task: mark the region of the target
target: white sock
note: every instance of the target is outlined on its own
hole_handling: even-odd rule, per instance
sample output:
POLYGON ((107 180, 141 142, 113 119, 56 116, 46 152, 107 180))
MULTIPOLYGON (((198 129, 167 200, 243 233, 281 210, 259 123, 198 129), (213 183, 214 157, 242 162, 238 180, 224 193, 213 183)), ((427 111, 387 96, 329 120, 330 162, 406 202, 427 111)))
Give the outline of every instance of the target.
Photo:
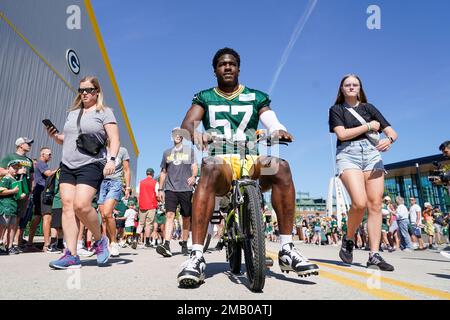
POLYGON ((82 248, 83 246, 83 241, 82 240, 78 240, 77 243, 77 250, 82 248))
POLYGON ((287 244, 289 244, 293 242, 292 235, 280 235, 281 249, 283 249, 283 246, 287 244))
POLYGON ((204 245, 196 244, 194 245, 192 245, 192 251, 194 251, 197 257, 197 258, 201 258, 203 255, 204 245))

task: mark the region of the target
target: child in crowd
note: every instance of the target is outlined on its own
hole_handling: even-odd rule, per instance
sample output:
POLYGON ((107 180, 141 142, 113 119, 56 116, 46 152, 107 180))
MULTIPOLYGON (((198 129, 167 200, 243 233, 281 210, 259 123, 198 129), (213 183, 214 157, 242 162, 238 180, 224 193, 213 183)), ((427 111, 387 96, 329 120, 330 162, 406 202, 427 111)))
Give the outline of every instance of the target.
POLYGON ((20 182, 15 179, 18 171, 21 167, 21 164, 19 160, 12 160, 7 165, 8 174, 5 175, 0 181, 0 239, 3 239, 4 234, 6 233, 6 242, 4 245, 4 249, 0 247, 0 255, 17 254, 18 250, 11 245, 14 238, 15 225, 17 224, 17 201, 26 197, 19 186, 20 182))
MULTIPOLYGON (((117 218, 120 219, 125 219, 125 230, 124 237, 121 242, 127 242, 129 238, 133 238, 134 239, 136 235, 135 234, 136 229, 135 224, 135 219, 137 219, 137 213, 135 203, 131 201, 129 201, 128 205, 128 209, 126 210, 124 215, 123 218, 117 218)), ((136 250, 136 246, 133 245, 132 248, 136 250)), ((134 240, 133 243, 134 245, 134 240)))

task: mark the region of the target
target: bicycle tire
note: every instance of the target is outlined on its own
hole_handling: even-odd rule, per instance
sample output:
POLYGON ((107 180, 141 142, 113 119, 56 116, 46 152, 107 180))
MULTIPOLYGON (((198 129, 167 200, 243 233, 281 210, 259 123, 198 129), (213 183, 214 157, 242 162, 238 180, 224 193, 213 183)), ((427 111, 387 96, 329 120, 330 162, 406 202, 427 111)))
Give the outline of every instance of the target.
POLYGON ((244 203, 242 206, 242 216, 244 239, 243 247, 247 272, 247 277, 252 291, 259 292, 264 288, 266 272, 265 239, 263 219, 262 208, 262 201, 260 192, 255 185, 248 185, 243 187, 244 203))
POLYGON ((226 242, 226 253, 227 259, 229 263, 230 269, 233 274, 240 274, 241 270, 242 254, 242 247, 240 243, 237 239, 237 227, 234 219, 230 219, 227 227, 228 233, 228 238, 226 242))

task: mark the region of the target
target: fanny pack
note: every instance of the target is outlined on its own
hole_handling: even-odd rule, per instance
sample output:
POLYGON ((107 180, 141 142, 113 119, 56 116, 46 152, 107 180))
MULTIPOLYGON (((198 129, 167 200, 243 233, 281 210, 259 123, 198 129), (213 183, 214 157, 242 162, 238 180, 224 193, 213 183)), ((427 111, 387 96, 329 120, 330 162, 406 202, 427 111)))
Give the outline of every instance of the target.
MULTIPOLYGON (((377 146, 379 141, 380 141, 380 136, 379 132, 375 131, 370 131, 365 134, 367 138, 371 143, 372 145, 377 146)), ((351 108, 346 108, 362 125, 367 124, 367 123, 354 109, 350 107, 351 108)))
POLYGON ((98 155, 100 151, 104 148, 104 144, 99 140, 95 134, 89 133, 82 133, 80 125, 81 119, 83 112, 83 108, 80 108, 80 110, 77 121, 77 126, 79 134, 76 143, 78 149, 83 153, 94 156, 98 155))

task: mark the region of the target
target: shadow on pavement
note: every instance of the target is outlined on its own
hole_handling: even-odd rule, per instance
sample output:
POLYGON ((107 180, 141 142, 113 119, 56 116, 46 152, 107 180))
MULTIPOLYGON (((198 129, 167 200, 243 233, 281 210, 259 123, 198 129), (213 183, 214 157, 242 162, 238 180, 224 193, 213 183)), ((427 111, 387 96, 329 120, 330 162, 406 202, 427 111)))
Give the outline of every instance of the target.
MULTIPOLYGON (((208 263, 206 270, 206 279, 212 277, 216 274, 222 273, 226 275, 232 283, 245 286, 249 289, 250 285, 245 273, 246 271, 245 264, 241 265, 241 274, 233 274, 230 270, 228 263, 208 263)), ((287 276, 277 273, 276 273, 269 269, 267 269, 266 278, 274 278, 278 280, 291 282, 296 284, 307 285, 315 285, 316 282, 295 278, 298 276, 294 273, 290 273, 293 275, 292 277, 288 275, 287 276)))
POLYGON ((355 262, 350 265, 345 263, 341 261, 335 260, 316 259, 308 259, 313 262, 326 263, 335 265, 345 267, 357 266, 366 269, 366 266, 360 263, 355 263, 355 262))
POLYGON ((415 258, 403 257, 402 260, 419 260, 430 261, 439 262, 448 263, 450 262, 449 260, 441 259, 443 260, 431 259, 419 258, 415 258))
POLYGON ((432 275, 436 277, 450 280, 450 275, 446 274, 440 274, 432 273, 428 273, 426 274, 432 275))
POLYGON ((98 266, 97 263, 96 259, 86 260, 82 260, 81 264, 82 264, 83 267, 88 266, 97 266, 102 268, 105 267, 110 267, 113 265, 117 264, 124 265, 133 262, 133 260, 128 259, 114 258, 110 258, 107 263, 101 266, 98 266))

